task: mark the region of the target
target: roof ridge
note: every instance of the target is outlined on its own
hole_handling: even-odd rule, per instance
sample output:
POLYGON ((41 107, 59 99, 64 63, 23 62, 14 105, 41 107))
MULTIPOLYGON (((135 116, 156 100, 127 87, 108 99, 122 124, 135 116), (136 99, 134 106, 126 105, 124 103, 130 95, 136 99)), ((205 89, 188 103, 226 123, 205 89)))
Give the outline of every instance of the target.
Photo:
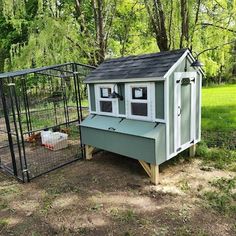
POLYGON ((189 49, 187 48, 180 48, 182 49, 178 49, 167 51, 162 51, 153 53, 149 53, 138 55, 131 55, 123 57, 111 58, 105 60, 104 63, 112 62, 117 61, 123 61, 131 59, 135 60, 138 59, 142 59, 146 57, 147 58, 151 58, 160 56, 168 54, 172 55, 174 53, 178 53, 183 52, 183 53, 187 50, 189 49))

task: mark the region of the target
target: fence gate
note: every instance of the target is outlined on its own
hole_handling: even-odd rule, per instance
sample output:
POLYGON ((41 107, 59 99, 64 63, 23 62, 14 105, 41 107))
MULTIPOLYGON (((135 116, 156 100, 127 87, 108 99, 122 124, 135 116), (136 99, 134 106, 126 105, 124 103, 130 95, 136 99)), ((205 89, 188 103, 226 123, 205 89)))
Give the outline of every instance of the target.
POLYGON ((82 107, 82 100, 86 99, 84 94, 86 88, 82 82, 83 78, 94 68, 90 66, 74 63, 65 64, 3 74, 0 75, 0 93, 1 97, 0 108, 0 164, 2 169, 8 172, 24 182, 26 182, 36 177, 82 158, 84 153, 84 148, 81 142, 79 125, 82 120, 88 113, 87 107, 82 107))
MULTIPOLYGON (((7 170, 24 181, 25 181, 25 177, 28 181, 29 179, 27 168, 27 165, 25 157, 25 151, 24 142, 21 123, 20 118, 19 107, 16 94, 15 85, 8 79, 4 85, 1 79, 0 84, 1 94, 3 111, 3 117, 1 117, 1 137, 3 140, 5 135, 5 145, 1 145, 0 153, 1 159, 1 167, 7 170), (8 145, 6 140, 8 139, 8 145)), ((2 139, 0 143, 2 144, 2 139)))

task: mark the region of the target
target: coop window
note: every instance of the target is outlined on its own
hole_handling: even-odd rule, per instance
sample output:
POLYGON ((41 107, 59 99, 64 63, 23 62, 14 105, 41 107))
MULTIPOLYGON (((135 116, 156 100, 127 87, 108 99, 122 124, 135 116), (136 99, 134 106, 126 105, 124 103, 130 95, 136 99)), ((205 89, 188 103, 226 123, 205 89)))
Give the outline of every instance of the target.
POLYGON ((103 87, 101 87, 100 90, 100 94, 101 98, 109 98, 109 97, 111 94, 111 88, 103 87))
POLYGON ((117 115, 118 111, 118 103, 117 98, 111 98, 111 94, 115 88, 113 87, 116 87, 112 84, 97 84, 99 85, 95 85, 96 106, 96 113, 101 114, 114 116, 117 115))
POLYGON ((131 103, 131 113, 132 115, 141 116, 147 116, 148 114, 148 107, 146 103, 131 103))
POLYGON ((136 87, 132 88, 132 99, 136 99, 147 100, 147 87, 136 87))
POLYGON ((127 106, 127 116, 132 119, 151 120, 151 115, 153 112, 151 111, 152 103, 152 95, 154 86, 151 86, 151 83, 141 83, 139 84, 127 84, 126 86, 127 102, 126 100, 127 106))
POLYGON ((112 102, 110 101, 100 101, 100 108, 101 112, 112 112, 112 102))

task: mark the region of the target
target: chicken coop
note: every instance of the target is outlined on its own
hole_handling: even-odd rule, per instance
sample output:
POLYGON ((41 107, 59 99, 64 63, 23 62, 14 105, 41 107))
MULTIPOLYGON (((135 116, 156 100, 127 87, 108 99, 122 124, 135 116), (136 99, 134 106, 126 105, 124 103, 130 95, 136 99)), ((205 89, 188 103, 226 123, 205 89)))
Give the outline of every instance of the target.
POLYGON ((89 111, 90 115, 80 124, 82 141, 86 146, 86 158, 90 160, 94 148, 98 148, 136 159, 138 160, 151 179, 154 184, 158 184, 159 165, 175 156, 184 150, 189 148, 193 156, 196 145, 200 140, 201 134, 201 88, 203 72, 201 68, 194 66, 194 58, 189 49, 181 49, 179 50, 136 56, 132 56, 107 60, 94 70, 86 77, 85 82, 88 86, 89 102, 89 111))
POLYGON ((0 166, 3 171, 7 172, 25 182, 50 171, 77 160, 83 157, 84 152, 82 143, 80 141, 80 130, 79 125, 84 116, 88 115, 88 110, 83 106, 82 101, 86 92, 86 88, 83 84, 83 80, 90 72, 94 67, 77 63, 67 63, 64 64, 4 73, 0 74, 0 166))

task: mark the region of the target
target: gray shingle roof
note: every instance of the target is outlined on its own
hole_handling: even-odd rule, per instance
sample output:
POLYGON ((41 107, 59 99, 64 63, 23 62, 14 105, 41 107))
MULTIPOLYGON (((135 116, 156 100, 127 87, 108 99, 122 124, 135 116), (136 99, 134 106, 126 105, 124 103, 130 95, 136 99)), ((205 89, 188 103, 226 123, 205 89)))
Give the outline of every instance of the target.
POLYGON ((180 49, 178 50, 168 51, 156 53, 142 55, 136 56, 131 56, 113 59, 107 60, 101 64, 98 68, 94 70, 87 76, 85 80, 86 82, 102 80, 114 80, 118 79, 119 80, 131 78, 138 78, 163 77, 166 73, 174 64, 184 53, 188 49, 180 49))

